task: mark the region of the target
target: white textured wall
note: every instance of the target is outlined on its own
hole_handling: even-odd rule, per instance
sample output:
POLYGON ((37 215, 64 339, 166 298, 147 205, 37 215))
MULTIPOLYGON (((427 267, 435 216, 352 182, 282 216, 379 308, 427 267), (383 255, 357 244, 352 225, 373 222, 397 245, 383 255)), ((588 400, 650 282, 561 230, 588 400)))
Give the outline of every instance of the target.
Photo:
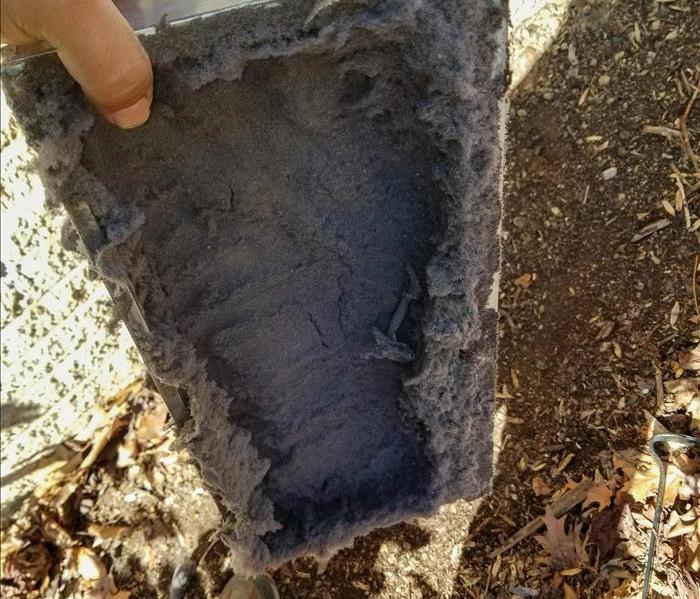
POLYGON ((551 42, 557 35, 571 0, 510 0, 511 29, 509 34, 510 54, 510 66, 512 73, 511 89, 518 85, 549 46, 551 42))
POLYGON ((70 431, 80 427, 80 417, 91 403, 114 394, 139 375, 141 368, 137 354, 122 326, 112 335, 107 328, 112 315, 109 298, 101 283, 87 280, 85 265, 72 254, 62 249, 59 241, 62 216, 49 214, 43 207, 44 195, 39 179, 28 169, 29 154, 23 138, 13 121, 2 95, 1 162, 0 258, 2 262, 0 327, 2 429, 0 433, 0 456, 2 460, 2 503, 4 507, 18 494, 26 490, 21 481, 6 484, 21 463, 43 448, 63 440, 70 431))

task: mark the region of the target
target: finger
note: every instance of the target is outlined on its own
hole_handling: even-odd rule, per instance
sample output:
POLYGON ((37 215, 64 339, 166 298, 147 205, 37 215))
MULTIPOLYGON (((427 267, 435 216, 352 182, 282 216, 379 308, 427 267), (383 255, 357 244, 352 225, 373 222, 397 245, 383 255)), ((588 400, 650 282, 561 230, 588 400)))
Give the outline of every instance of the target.
POLYGON ((152 97, 152 70, 149 58, 128 23, 110 0, 3 0, 3 5, 11 4, 17 28, 28 36, 46 40, 54 46, 67 69, 80 85, 89 99, 106 118, 119 127, 132 128, 141 125, 148 119, 152 97))

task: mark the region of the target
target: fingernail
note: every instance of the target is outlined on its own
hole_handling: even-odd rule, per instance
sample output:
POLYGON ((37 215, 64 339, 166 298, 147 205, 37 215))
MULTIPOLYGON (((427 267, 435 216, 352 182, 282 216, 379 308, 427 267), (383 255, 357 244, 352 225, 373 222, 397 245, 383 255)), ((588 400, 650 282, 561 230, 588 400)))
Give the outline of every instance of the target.
POLYGON ((148 120, 150 113, 150 103, 149 99, 144 97, 128 107, 106 115, 106 119, 118 127, 124 129, 132 129, 141 126, 148 120))

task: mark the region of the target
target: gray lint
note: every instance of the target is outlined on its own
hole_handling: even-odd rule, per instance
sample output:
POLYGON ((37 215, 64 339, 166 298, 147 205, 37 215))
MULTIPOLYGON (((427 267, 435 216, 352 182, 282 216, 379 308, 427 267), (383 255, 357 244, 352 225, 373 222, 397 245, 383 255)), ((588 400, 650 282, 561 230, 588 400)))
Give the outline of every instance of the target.
POLYGON ((102 228, 103 239, 82 240, 83 251, 118 295, 130 280, 151 331, 135 341, 153 363, 155 377, 184 390, 192 417, 179 430, 227 515, 226 539, 234 549, 239 569, 256 570, 305 553, 324 555, 374 527, 433 512, 443 502, 480 495, 490 487, 496 313, 489 300, 498 265, 502 98, 506 82, 505 13, 493 0, 297 1, 253 4, 188 25, 167 28, 144 40, 155 67, 155 97, 150 121, 138 130, 122 132, 97 118, 54 56, 38 58, 5 71, 4 79, 13 108, 38 156, 37 164, 53 201, 75 212, 88 207, 102 228))

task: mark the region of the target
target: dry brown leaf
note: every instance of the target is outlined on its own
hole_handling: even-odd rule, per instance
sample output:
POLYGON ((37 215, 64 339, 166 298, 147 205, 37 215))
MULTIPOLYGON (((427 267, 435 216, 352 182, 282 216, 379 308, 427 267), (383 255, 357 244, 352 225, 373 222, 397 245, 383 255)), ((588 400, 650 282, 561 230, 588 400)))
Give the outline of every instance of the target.
POLYGON ((582 572, 582 568, 578 567, 574 567, 576 568, 570 568, 563 570, 559 573, 562 576, 567 576, 565 577, 574 576, 579 574, 582 572))
POLYGON ((686 370, 700 370, 700 343, 691 348, 688 352, 681 353, 679 360, 682 368, 686 370))
POLYGON ((164 402, 158 402, 153 409, 141 415, 137 420, 135 428, 135 435, 136 439, 140 445, 145 446, 151 444, 155 441, 159 441, 163 439, 165 433, 164 429, 168 415, 168 411, 164 402))
POLYGON ((107 571, 105 565, 97 554, 91 549, 84 547, 77 547, 72 551, 73 566, 76 573, 83 579, 94 581, 99 580, 107 576, 107 571))
POLYGON ((135 464, 138 456, 142 450, 150 449, 162 443, 166 438, 165 426, 168 416, 167 406, 162 402, 158 402, 152 409, 139 413, 133 421, 117 450, 117 457, 116 464, 118 468, 125 468, 135 464))
POLYGON ((626 599, 633 596, 634 592, 636 589, 636 581, 630 579, 626 579, 618 586, 604 594, 601 599, 626 599))
POLYGON ((636 502, 645 502, 647 498, 653 495, 656 491, 658 486, 659 474, 658 469, 653 462, 647 461, 643 464, 641 462, 633 460, 623 462, 614 455, 613 462, 614 467, 622 470, 627 479, 621 490, 621 495, 624 494, 630 495, 636 502))
POLYGON ((683 473, 690 476, 699 475, 700 473, 700 458, 697 454, 686 452, 682 450, 678 450, 671 453, 669 457, 670 463, 678 468, 683 473))
POLYGON ((137 380, 131 384, 121 391, 107 402, 107 405, 111 407, 119 406, 124 403, 132 396, 138 392, 143 388, 143 380, 137 380))
POLYGON ((575 589, 568 585, 569 584, 564 583, 563 586, 564 595, 564 599, 578 599, 578 594, 575 589))
POLYGON ((521 275, 514 280, 515 285, 526 289, 530 286, 533 280, 533 277, 531 273, 526 273, 521 275))
POLYGON ((561 497, 567 492, 576 488, 582 483, 586 480, 589 480, 585 477, 578 483, 572 479, 568 479, 564 486, 555 492, 550 501, 555 501, 561 497))
POLYGON ((579 567, 584 564, 582 557, 579 553, 579 544, 577 544, 575 536, 577 532, 575 529, 567 533, 565 526, 566 516, 558 519, 547 506, 543 519, 546 527, 545 534, 535 537, 542 545, 548 553, 548 561, 552 568, 558 571, 579 567))
POLYGON ((675 216, 675 210, 673 206, 668 200, 662 198, 661 202, 664 209, 668 212, 671 217, 675 216))
POLYGON ((127 418, 115 410, 116 414, 111 413, 106 415, 108 423, 98 434, 93 440, 91 449, 80 465, 80 470, 86 470, 92 466, 99 457, 102 451, 120 429, 124 427, 127 423, 127 418), (110 414, 112 417, 110 420, 110 414))
POLYGON ((117 589, 102 560, 93 550, 85 547, 77 547, 72 550, 71 557, 71 565, 73 570, 82 581, 86 582, 92 596, 106 599, 116 593, 117 589))
POLYGON ((688 569, 696 574, 700 574, 700 541, 697 541, 691 538, 685 542, 681 549, 681 553, 684 554, 685 559, 683 561, 688 569))
POLYGON ((600 512, 594 511, 589 517, 589 528, 587 534, 587 544, 589 543, 597 549, 598 557, 602 563, 613 557, 616 548, 620 542, 622 537, 626 537, 626 521, 630 519, 629 510, 621 509, 617 506, 613 506, 600 512))
POLYGON ((577 557, 580 566, 588 566, 591 562, 586 547, 588 543, 588 536, 582 532, 584 525, 583 521, 578 524, 575 525, 572 534, 575 545, 577 557))
POLYGON ((593 504, 598 504, 598 511, 602 511, 608 507, 613 496, 613 493, 605 481, 596 482, 587 492, 585 500, 582 505, 583 509, 593 504))
POLYGON ((554 471, 554 475, 556 476, 562 473, 567 467, 575 456, 573 453, 569 453, 564 457, 554 471))
POLYGON ((42 513, 42 525, 41 529, 43 537, 55 545, 62 548, 66 549, 70 547, 74 544, 74 540, 68 532, 59 522, 48 514, 42 513))
POLYGON ((117 455, 116 464, 117 468, 125 468, 135 464, 139 451, 139 447, 134 435, 130 433, 128 433, 120 444, 117 450, 117 455))
POLYGON ((661 594, 672 597, 675 599, 698 599, 700 596, 700 581, 686 573, 683 575, 678 570, 673 569, 668 572, 669 576, 669 580, 664 584, 657 579, 652 582, 652 588, 661 594))
POLYGON ((678 320, 680 313, 680 304, 677 300, 672 307, 669 316, 669 323, 671 326, 675 326, 678 320))
POLYGON ((490 571, 492 579, 495 579, 499 573, 502 561, 502 556, 498 555, 493 563, 490 571))
POLYGON ((10 555, 19 551, 26 543, 19 535, 20 531, 11 526, 7 531, 2 531, 0 545, 0 564, 4 564, 10 555))
POLYGON ((52 506, 56 508, 61 508, 69 497, 82 485, 86 477, 86 472, 79 469, 80 464, 83 460, 83 452, 76 452, 71 459, 58 470, 52 473, 43 484, 36 487, 33 492, 34 496, 40 500, 42 504, 52 506))
POLYGON ((615 327, 616 322, 612 321, 601 321, 598 325, 600 329, 596 337, 596 341, 601 341, 607 339, 612 333, 615 327))
POLYGON ((623 354, 621 346, 617 341, 612 341, 614 355, 619 359, 621 359, 623 354))
POLYGON ((678 497, 679 498, 684 501, 688 501, 698 496, 698 491, 700 488, 700 470, 696 470, 695 474, 686 474, 681 472, 680 475, 684 480, 679 490, 678 497))
POLYGON ((547 485, 541 477, 535 476, 532 480, 532 487, 534 492, 536 496, 548 495, 552 493, 552 489, 547 485))
POLYGON ((52 559, 44 544, 29 545, 10 555, 2 562, 2 575, 3 579, 11 581, 16 588, 22 591, 35 591, 45 585, 52 565, 52 559))
POLYGON ((690 427, 692 433, 697 434, 700 432, 700 396, 696 396, 689 404, 686 410, 691 416, 691 420, 690 427))
POLYGON ((97 523, 91 523, 88 527, 87 532, 95 537, 95 545, 101 544, 102 542, 115 540, 125 535, 130 528, 126 526, 114 525, 105 525, 97 523))
POLYGON ((68 448, 63 445, 59 445, 49 454, 41 459, 31 475, 31 480, 35 481, 35 485, 33 494, 37 497, 42 497, 54 489, 59 485, 68 477, 73 474, 79 466, 82 459, 82 454, 68 448))
POLYGON ((501 392, 496 392, 496 398, 499 399, 513 399, 514 397, 509 391, 507 385, 503 384, 501 392))
POLYGON ((691 404, 700 400, 700 377, 685 377, 664 382, 665 396, 665 403, 668 404, 669 411, 681 410, 692 413, 691 404))
POLYGON ((666 433, 670 432, 652 413, 645 409, 642 412, 645 418, 647 425, 646 434, 646 438, 650 439, 652 437, 657 434, 662 433, 666 433))
POLYGON ((687 536, 694 537, 695 541, 700 541, 700 522, 696 514, 692 520, 683 520, 679 518, 668 531, 665 538, 671 539, 681 536, 687 536))
MULTIPOLYGON (((624 450, 613 455, 613 468, 622 470, 627 480, 622 487, 619 496, 626 494, 632 497, 635 501, 643 503, 650 497, 655 495, 659 485, 659 469, 654 459, 649 454, 637 454, 632 450, 624 450)), ((686 476, 676 465, 671 463, 667 467, 663 505, 668 506, 674 503, 678 497, 681 490, 686 481, 686 476)))

